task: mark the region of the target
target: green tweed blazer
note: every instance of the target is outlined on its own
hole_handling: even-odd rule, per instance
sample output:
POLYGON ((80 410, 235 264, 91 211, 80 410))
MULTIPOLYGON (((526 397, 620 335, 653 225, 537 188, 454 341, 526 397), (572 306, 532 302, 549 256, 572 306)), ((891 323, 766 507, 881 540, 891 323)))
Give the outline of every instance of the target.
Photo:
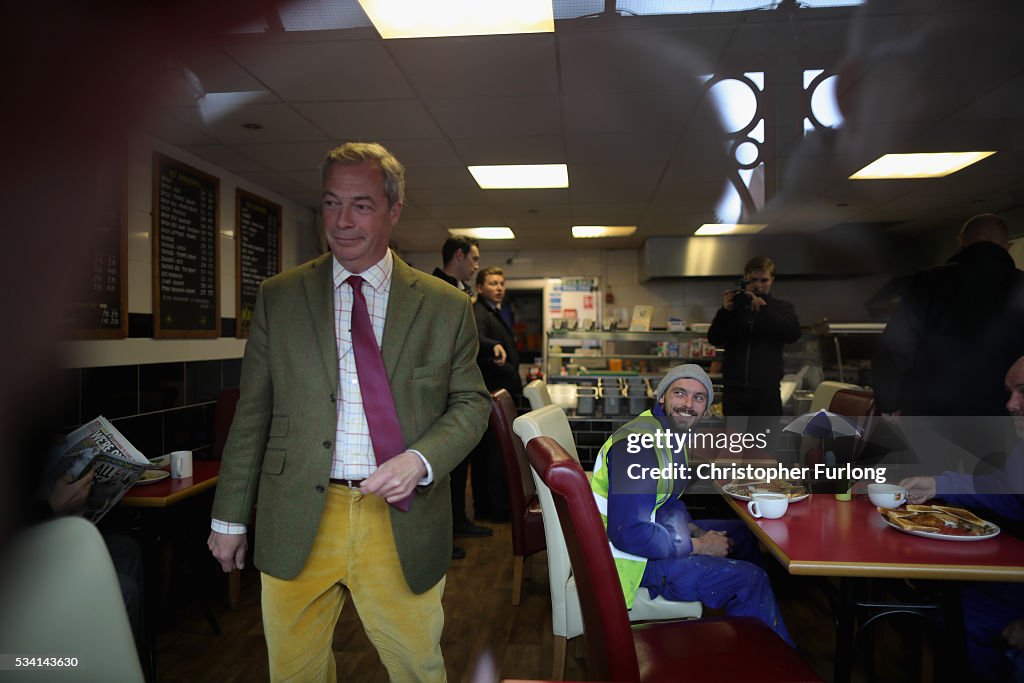
MULTIPOLYGON (((324 508, 334 450, 337 415, 338 368, 333 301, 332 254, 327 254, 263 282, 258 296, 242 366, 241 393, 223 457, 212 517, 228 522, 246 523, 256 503, 255 564, 261 571, 286 580, 299 574, 310 553, 324 508)), ((390 508, 393 531, 404 576, 412 592, 420 594, 434 585, 444 576, 451 559, 452 530, 449 473, 479 441, 486 426, 491 404, 476 361, 478 338, 469 298, 439 279, 408 266, 396 256, 381 349, 407 449, 419 450, 432 465, 434 484, 418 488, 408 513, 390 508)))

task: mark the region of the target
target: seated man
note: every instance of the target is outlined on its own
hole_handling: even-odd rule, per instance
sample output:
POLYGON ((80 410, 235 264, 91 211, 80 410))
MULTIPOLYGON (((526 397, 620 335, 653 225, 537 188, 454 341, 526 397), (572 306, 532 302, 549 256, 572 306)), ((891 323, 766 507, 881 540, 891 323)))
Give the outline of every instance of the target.
MULTIPOLYGON (((1017 436, 1022 439, 1008 455, 1004 469, 987 475, 976 476, 946 471, 935 477, 910 477, 899 482, 908 491, 908 502, 917 504, 938 496, 949 504, 967 507, 994 516, 1001 523, 1024 522, 1024 356, 1012 365, 1005 378, 1006 387, 1011 393, 1005 409, 1013 416, 1017 436)), ((1024 681, 1024 583, 985 582, 963 584, 961 592, 961 601, 967 640, 967 653, 973 670, 981 681, 1024 681)))
POLYGON ((604 519, 627 607, 632 607, 638 587, 646 587, 652 596, 679 601, 699 601, 712 608, 723 608, 728 616, 752 616, 760 619, 792 646, 793 642, 784 624, 765 571, 759 566, 761 559, 756 540, 740 520, 691 520, 684 503, 677 498, 687 485, 685 478, 653 478, 642 474, 656 468, 672 467, 674 472, 690 463, 686 449, 665 443, 667 434, 682 436, 702 419, 714 396, 711 380, 700 366, 689 364, 673 367, 657 386, 655 409, 643 413, 616 431, 606 442, 597 456, 592 483, 595 498, 604 519))

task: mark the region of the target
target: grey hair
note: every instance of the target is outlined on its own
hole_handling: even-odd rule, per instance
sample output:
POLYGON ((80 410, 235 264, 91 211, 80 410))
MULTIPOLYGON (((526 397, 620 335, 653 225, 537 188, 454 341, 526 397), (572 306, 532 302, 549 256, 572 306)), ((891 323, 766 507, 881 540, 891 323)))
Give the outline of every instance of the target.
POLYGON ((390 151, 378 143, 349 142, 331 150, 326 156, 321 168, 322 181, 326 182, 331 166, 336 163, 344 165, 356 165, 366 162, 374 162, 381 170, 384 177, 384 192, 390 207, 399 202, 404 203, 405 193, 405 168, 390 151))

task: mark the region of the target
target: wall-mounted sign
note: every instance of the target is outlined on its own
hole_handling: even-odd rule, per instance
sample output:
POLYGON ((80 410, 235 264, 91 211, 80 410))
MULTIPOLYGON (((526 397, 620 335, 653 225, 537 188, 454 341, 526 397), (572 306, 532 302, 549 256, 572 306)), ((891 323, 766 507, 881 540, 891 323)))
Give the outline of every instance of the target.
POLYGON ((85 280, 74 289, 68 309, 66 322, 71 337, 79 339, 101 339, 124 338, 128 335, 127 293, 124 285, 127 259, 127 237, 124 223, 125 209, 125 192, 123 175, 116 172, 108 176, 93 179, 97 184, 95 195, 99 201, 94 226, 95 233, 90 245, 90 263, 84 274, 85 280))
POLYGON ((248 338, 252 316, 260 284, 267 278, 279 272, 281 268, 281 241, 282 209, 279 205, 239 189, 236 193, 236 329, 238 338, 248 338))
POLYGON ((165 338, 215 338, 220 336, 220 323, 218 289, 218 217, 219 179, 161 154, 155 154, 153 178, 153 298, 154 336, 165 338))

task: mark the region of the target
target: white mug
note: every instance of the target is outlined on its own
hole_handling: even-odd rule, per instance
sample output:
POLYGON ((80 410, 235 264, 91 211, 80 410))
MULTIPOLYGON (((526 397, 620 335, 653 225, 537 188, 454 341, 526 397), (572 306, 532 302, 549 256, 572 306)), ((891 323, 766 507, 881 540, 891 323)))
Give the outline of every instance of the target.
POLYGON ((170 463, 171 477, 178 479, 189 478, 193 476, 193 463, 191 451, 175 451, 170 453, 170 463))
POLYGON ((788 495, 771 493, 754 493, 750 502, 748 502, 748 511, 754 518, 776 519, 781 518, 787 512, 789 501, 788 495))
POLYGON ((867 486, 869 498, 876 507, 885 508, 896 508, 903 504, 907 501, 907 490, 899 485, 874 483, 867 486))

